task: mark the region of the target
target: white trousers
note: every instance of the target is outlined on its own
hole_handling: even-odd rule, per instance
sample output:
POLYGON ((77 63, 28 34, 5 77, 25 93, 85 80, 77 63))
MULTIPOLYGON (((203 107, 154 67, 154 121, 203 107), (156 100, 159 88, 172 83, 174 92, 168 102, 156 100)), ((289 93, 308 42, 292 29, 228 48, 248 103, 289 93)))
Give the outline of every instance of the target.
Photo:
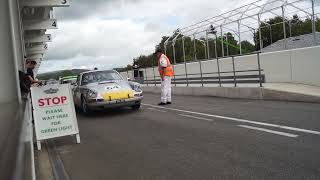
POLYGON ((171 102, 172 98, 171 100, 171 77, 167 76, 164 76, 164 80, 161 81, 161 102, 165 103, 170 102, 171 102))

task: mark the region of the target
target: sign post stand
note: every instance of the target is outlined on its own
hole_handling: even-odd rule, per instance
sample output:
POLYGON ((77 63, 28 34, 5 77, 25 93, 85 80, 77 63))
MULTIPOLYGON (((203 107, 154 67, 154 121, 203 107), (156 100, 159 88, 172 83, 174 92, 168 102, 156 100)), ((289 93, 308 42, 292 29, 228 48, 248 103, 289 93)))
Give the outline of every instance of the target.
POLYGON ((37 141, 37 148, 40 152, 41 148, 41 142, 39 141, 37 141))
POLYGON ((41 87, 32 87, 31 90, 33 106, 35 130, 36 133, 37 149, 41 151, 41 142, 42 140, 54 138, 71 135, 75 135, 76 143, 80 144, 80 138, 76 115, 74 104, 72 96, 71 87, 69 84, 58 84, 56 85, 49 85, 41 87))
POLYGON ((76 134, 76 141, 79 145, 80 143, 80 135, 78 134, 76 134))

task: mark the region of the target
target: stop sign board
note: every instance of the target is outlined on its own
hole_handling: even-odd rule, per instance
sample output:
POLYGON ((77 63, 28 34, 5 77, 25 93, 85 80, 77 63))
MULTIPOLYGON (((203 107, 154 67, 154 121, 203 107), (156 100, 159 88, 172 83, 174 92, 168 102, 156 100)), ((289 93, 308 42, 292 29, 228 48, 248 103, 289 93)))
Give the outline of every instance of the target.
POLYGON ((72 97, 71 86, 68 84, 58 84, 54 85, 49 85, 41 87, 31 87, 32 102, 34 117, 36 136, 38 141, 46 139, 76 134, 79 134, 79 132, 75 110, 74 103, 72 97))

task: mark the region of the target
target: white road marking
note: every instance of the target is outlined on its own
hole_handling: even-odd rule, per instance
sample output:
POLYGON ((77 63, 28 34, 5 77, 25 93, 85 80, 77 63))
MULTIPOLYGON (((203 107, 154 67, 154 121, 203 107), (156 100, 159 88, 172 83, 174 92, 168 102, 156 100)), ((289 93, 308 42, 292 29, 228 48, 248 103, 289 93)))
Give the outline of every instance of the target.
POLYGON ((147 109, 160 112, 166 112, 166 111, 153 108, 147 108, 147 109))
POLYGON ((297 135, 288 133, 276 131, 262 128, 255 127, 251 126, 243 125, 239 125, 237 126, 242 127, 244 128, 256 130, 270 133, 284 136, 290 137, 294 138, 299 136, 297 135))
POLYGON ((184 114, 178 114, 181 116, 192 118, 201 120, 210 121, 211 122, 215 120, 199 117, 193 116, 192 116, 184 114))
POLYGON ((210 114, 203 113, 190 111, 178 109, 170 108, 166 107, 162 107, 148 104, 143 104, 143 105, 151 107, 163 109, 175 111, 187 113, 200 115, 205 116, 212 117, 234 121, 247 123, 259 125, 272 127, 284 129, 301 132, 312 134, 320 135, 320 132, 318 131, 311 130, 298 128, 294 127, 280 125, 268 123, 259 122, 255 121, 248 120, 237 118, 223 116, 210 114))

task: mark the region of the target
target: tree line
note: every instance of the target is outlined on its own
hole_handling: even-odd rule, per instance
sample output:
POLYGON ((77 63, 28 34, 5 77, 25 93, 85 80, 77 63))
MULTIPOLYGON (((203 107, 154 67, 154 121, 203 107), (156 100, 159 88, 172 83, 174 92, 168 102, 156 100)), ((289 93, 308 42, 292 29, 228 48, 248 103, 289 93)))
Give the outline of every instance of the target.
MULTIPOLYGON (((184 41, 185 57, 186 61, 198 60, 207 59, 207 49, 209 49, 209 58, 221 57, 240 54, 240 44, 241 43, 242 54, 251 53, 260 50, 259 33, 259 29, 252 29, 253 41, 244 40, 239 43, 236 37, 230 32, 225 33, 223 36, 219 36, 213 27, 208 33, 216 36, 210 35, 209 42, 209 48, 206 48, 206 40, 204 36, 194 42, 193 38, 189 37, 184 37, 184 41), (214 42, 215 36, 217 37, 216 46, 214 42), (215 47, 217 50, 217 56, 215 52, 215 47), (195 51, 194 45, 197 49, 195 51)), ((283 20, 282 16, 277 16, 260 23, 262 41, 263 47, 265 47, 279 40, 284 39, 283 20)), ((296 14, 290 19, 286 18, 285 21, 286 37, 292 37, 312 33, 312 22, 311 18, 300 19, 296 14)), ((147 55, 141 55, 133 59, 133 64, 138 66, 141 68, 156 66, 157 64, 156 59, 156 55, 154 53, 147 55)), ((182 35, 179 35, 175 44, 175 55, 176 63, 184 62, 183 56, 182 35)), ((173 64, 174 63, 173 48, 170 42, 166 49, 167 55, 173 64)), ((160 42, 157 46, 162 48, 164 51, 164 43, 170 37, 166 36, 163 36, 160 42)), ((320 31, 320 19, 316 18, 316 31, 320 31)), ((126 68, 118 68, 119 71, 124 71, 132 69, 132 65, 128 65, 126 68)))

